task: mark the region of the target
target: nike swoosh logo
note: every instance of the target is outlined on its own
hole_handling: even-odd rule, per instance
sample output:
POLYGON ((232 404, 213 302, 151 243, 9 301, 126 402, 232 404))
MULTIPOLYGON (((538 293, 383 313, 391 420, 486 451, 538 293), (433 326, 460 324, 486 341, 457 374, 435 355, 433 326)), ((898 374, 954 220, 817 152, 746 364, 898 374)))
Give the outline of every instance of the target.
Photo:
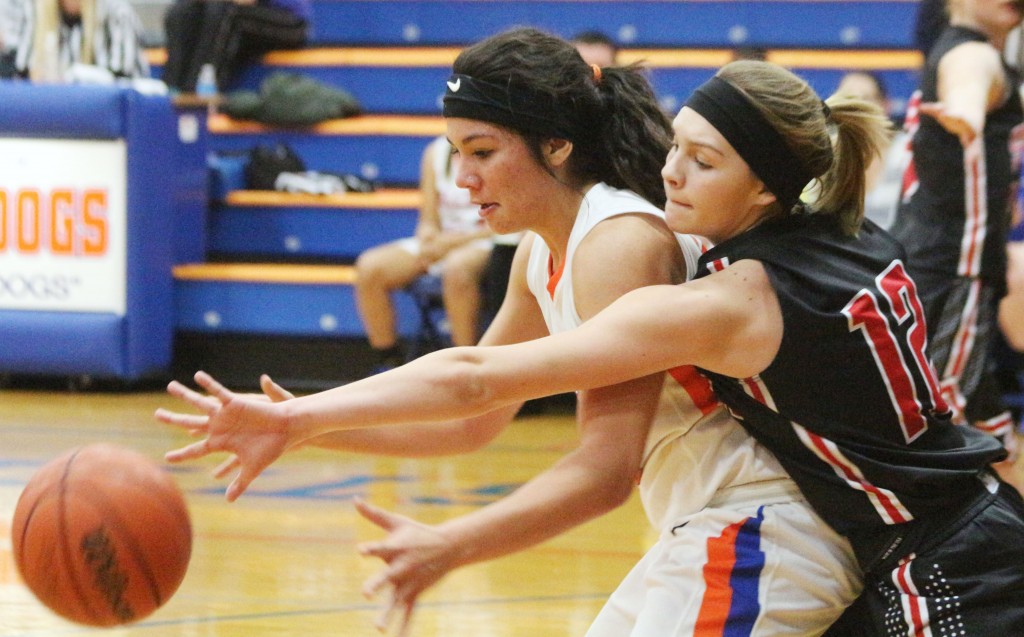
POLYGON ((453 92, 458 92, 461 86, 461 78, 459 78, 454 82, 448 81, 446 82, 449 89, 453 92))

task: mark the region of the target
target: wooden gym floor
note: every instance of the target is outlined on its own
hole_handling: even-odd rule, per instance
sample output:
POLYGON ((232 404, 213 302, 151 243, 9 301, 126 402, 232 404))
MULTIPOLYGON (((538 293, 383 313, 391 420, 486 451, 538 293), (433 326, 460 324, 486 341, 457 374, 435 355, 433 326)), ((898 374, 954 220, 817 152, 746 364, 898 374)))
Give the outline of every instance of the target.
MULTIPOLYGON (((378 606, 362 597, 359 586, 379 563, 357 555, 355 544, 382 534, 355 514, 350 501, 356 495, 427 522, 445 519, 487 504, 550 465, 576 441, 570 415, 521 416, 494 444, 476 454, 444 460, 395 460, 300 449, 279 461, 237 503, 223 501, 223 484, 208 475, 219 459, 170 468, 187 497, 194 529, 194 548, 190 568, 178 593, 162 608, 138 624, 118 629, 90 629, 66 622, 43 607, 19 581, 11 552, 9 529, 16 501, 25 483, 38 467, 64 450, 98 441, 126 445, 159 460, 163 452, 191 440, 186 435, 152 420, 155 407, 183 407, 160 392, 116 393, 21 390, 0 393, 0 637, 68 637, 91 634, 148 637, 358 637, 379 635, 372 625, 378 606)), ((422 599, 412 633, 415 637, 507 637, 570 637, 582 635, 607 596, 654 539, 635 495, 625 507, 527 552, 457 570, 422 599)), ((1016 466, 1016 475, 1024 478, 1024 461, 1016 466)))
MULTIPOLYGON (((235 504, 223 500, 223 483, 208 475, 218 461, 209 460, 171 468, 188 501, 195 533, 191 565, 181 588, 166 605, 138 624, 118 629, 90 629, 64 621, 42 606, 20 582, 11 553, 10 525, 17 498, 34 471, 62 451, 92 442, 110 442, 134 448, 155 459, 190 440, 185 434, 156 422, 151 416, 156 407, 185 407, 160 392, 124 393, 0 390, 0 637, 58 637, 97 634, 148 637, 307 637, 311 636, 356 637, 380 635, 372 625, 379 606, 363 597, 360 586, 380 562, 357 555, 355 544, 383 534, 356 515, 350 501, 355 495, 425 521, 438 521, 487 504, 550 465, 575 443, 575 428, 569 415, 521 416, 498 440, 477 454, 435 461, 384 459, 300 449, 279 461, 235 504)), ((499 636, 562 637, 582 635, 605 599, 654 538, 635 496, 625 507, 525 553, 457 570, 422 599, 412 634, 418 637, 499 636)))

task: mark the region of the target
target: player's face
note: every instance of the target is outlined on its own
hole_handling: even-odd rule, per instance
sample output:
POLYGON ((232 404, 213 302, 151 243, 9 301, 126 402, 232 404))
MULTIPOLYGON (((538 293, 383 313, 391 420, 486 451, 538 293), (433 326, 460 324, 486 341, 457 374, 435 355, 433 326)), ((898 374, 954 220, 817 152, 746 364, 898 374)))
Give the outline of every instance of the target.
POLYGON ((67 16, 74 17, 80 17, 82 14, 82 0, 59 0, 59 6, 62 13, 67 16))
POLYGON ((684 107, 673 121, 674 141, 662 172, 667 197, 666 218, 669 226, 676 232, 702 235, 717 243, 736 235, 756 224, 761 218, 767 206, 775 200, 745 162, 719 132, 700 115, 688 107, 684 107))
POLYGON ((480 207, 479 215, 493 231, 503 234, 532 228, 542 221, 545 199, 544 185, 552 181, 551 176, 536 160, 522 137, 506 129, 482 121, 459 118, 447 118, 448 138, 452 145, 457 158, 456 185, 469 190, 471 201, 480 207))
POLYGON ((887 107, 886 101, 876 80, 866 73, 852 72, 845 75, 840 82, 835 92, 836 94, 849 96, 872 102, 876 104, 885 110, 887 107))
POLYGON ((601 67, 610 67, 615 65, 616 61, 616 53, 612 48, 604 44, 596 43, 584 43, 580 42, 575 44, 577 50, 586 63, 591 64, 595 64, 601 67))
POLYGON ((990 37, 1006 33, 1021 22, 1022 10, 1022 3, 1018 0, 961 0, 961 2, 952 4, 950 8, 958 23, 974 26, 990 37))

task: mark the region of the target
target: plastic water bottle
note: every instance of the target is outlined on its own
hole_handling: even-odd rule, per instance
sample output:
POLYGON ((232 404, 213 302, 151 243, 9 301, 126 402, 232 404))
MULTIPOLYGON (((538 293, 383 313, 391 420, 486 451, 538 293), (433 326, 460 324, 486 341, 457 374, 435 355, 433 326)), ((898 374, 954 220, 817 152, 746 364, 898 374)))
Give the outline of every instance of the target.
POLYGON ((199 96, 209 97, 217 94, 216 75, 216 70, 212 64, 207 63, 202 65, 197 80, 195 93, 199 96))

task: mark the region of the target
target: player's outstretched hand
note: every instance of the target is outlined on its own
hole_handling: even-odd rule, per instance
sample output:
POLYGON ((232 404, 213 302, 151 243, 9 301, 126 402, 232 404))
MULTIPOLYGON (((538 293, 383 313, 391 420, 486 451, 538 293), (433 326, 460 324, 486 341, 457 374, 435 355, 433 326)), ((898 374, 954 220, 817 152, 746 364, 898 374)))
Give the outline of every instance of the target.
POLYGON ((175 381, 168 385, 168 393, 187 402, 200 411, 203 415, 185 414, 158 408, 155 414, 157 420, 187 429, 193 436, 206 436, 202 440, 165 454, 165 459, 172 463, 200 458, 214 452, 222 451, 234 454, 239 471, 226 491, 227 501, 234 501, 264 469, 277 459, 290 446, 286 427, 277 404, 265 398, 233 393, 204 372, 197 372, 194 379, 208 394, 200 394, 175 381))
POLYGON ((969 163, 981 158, 981 144, 979 140, 979 123, 972 122, 969 117, 949 108, 943 102, 928 102, 920 104, 920 112, 935 119, 946 131, 958 137, 965 151, 965 161, 969 163))
MULTIPOLYGON (((294 394, 274 382, 269 375, 263 374, 260 378, 260 386, 263 393, 249 395, 258 399, 269 400, 272 402, 281 402, 295 398, 294 394)), ((238 467, 240 464, 237 456, 233 454, 213 470, 212 475, 218 479, 222 478, 238 467)))
POLYGON ((376 629, 386 633, 397 620, 397 635, 403 637, 408 634, 415 605, 420 594, 439 580, 457 565, 455 558, 459 549, 433 527, 385 510, 357 498, 355 505, 358 512, 365 518, 388 533, 384 539, 360 544, 358 549, 361 554, 381 558, 388 565, 365 581, 363 588, 364 595, 371 598, 387 587, 391 589, 391 598, 375 622, 376 629))

